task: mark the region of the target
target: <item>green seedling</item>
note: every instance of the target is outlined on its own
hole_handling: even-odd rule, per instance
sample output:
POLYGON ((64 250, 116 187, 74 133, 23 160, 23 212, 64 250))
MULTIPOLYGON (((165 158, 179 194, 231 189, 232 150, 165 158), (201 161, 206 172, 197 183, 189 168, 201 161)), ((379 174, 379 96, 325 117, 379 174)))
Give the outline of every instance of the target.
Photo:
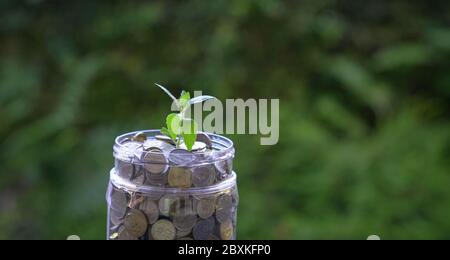
POLYGON ((160 85, 155 83, 161 89, 175 102, 178 113, 172 113, 167 116, 166 121, 166 127, 161 128, 161 133, 171 138, 176 144, 178 149, 183 142, 189 151, 191 151, 195 143, 197 138, 198 126, 197 122, 191 118, 186 117, 186 112, 190 107, 192 105, 203 102, 210 99, 214 99, 215 97, 204 95, 192 98, 189 92, 183 90, 181 94, 179 100, 168 90, 164 87, 160 85))

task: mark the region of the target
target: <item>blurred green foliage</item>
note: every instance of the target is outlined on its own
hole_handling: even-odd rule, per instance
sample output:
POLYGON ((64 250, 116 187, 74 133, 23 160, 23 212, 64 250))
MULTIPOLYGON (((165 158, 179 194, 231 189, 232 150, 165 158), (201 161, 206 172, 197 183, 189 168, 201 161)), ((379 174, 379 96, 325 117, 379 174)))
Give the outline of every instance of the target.
POLYGON ((277 146, 261 147, 258 136, 230 136, 236 143, 237 155, 234 166, 238 172, 241 201, 238 222, 238 238, 243 239, 362 239, 374 233, 385 239, 450 239, 450 125, 449 121, 450 73, 450 1, 341 1, 335 0, 313 1, 240 0, 190 1, 89 1, 1 0, 0 8, 0 239, 65 239, 68 235, 77 234, 83 239, 105 239, 106 217, 105 194, 109 170, 112 166, 112 144, 115 136, 131 130, 154 128, 162 126, 170 101, 152 83, 159 82, 178 92, 182 89, 203 91, 220 98, 281 98, 281 139, 277 146))

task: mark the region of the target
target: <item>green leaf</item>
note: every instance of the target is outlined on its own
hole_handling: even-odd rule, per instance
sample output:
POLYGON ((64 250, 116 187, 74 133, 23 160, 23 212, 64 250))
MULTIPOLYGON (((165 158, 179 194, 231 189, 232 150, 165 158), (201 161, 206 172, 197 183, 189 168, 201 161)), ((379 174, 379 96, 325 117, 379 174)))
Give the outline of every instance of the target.
POLYGON ((174 113, 167 115, 166 121, 167 127, 169 131, 170 131, 172 135, 171 138, 176 141, 176 137, 180 134, 181 123, 181 119, 179 114, 174 113), (174 134, 174 138, 173 136, 174 134))
POLYGON ((203 102, 211 99, 215 99, 216 98, 212 96, 202 95, 204 96, 200 96, 190 99, 188 103, 190 104, 188 105, 192 105, 194 104, 203 102))
POLYGON ((196 122, 194 120, 190 119, 184 119, 183 122, 182 134, 184 142, 188 150, 191 151, 194 144, 195 144, 197 137, 198 126, 196 122))
POLYGON ((165 92, 176 104, 178 108, 180 108, 180 104, 179 102, 171 92, 161 85, 160 85, 156 83, 154 84, 157 86, 165 92))
POLYGON ((177 135, 170 130, 164 127, 161 130, 161 132, 162 134, 167 136, 171 138, 171 139, 175 141, 177 137, 177 135))
POLYGON ((182 110, 188 106, 190 98, 190 93, 183 90, 181 94, 179 102, 180 104, 180 110, 182 110))

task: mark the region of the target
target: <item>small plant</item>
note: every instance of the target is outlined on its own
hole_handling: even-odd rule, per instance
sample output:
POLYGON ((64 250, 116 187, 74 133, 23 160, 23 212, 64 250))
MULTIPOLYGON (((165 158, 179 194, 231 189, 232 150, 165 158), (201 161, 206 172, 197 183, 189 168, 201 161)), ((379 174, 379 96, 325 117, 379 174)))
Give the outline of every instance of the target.
POLYGON ((183 142, 189 151, 191 151, 196 141, 198 129, 198 124, 191 118, 186 117, 186 111, 194 104, 203 102, 210 99, 214 99, 215 97, 205 95, 192 98, 189 92, 183 90, 178 100, 175 96, 168 90, 164 87, 160 85, 155 83, 161 89, 174 101, 179 112, 169 114, 166 119, 166 127, 161 128, 161 133, 167 136, 173 140, 178 149, 183 142))

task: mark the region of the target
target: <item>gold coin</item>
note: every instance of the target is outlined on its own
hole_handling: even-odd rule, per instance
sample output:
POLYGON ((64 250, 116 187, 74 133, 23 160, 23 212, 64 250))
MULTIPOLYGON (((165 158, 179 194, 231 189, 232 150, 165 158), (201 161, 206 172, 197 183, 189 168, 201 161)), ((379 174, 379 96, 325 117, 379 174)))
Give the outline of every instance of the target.
POLYGON ((174 240, 176 235, 176 230, 174 226, 171 221, 165 220, 160 220, 153 224, 153 225, 151 229, 151 233, 152 237, 156 240, 174 240))
POLYGON ((210 165, 209 166, 205 166, 197 167, 192 170, 192 182, 195 187, 205 187, 214 184, 216 177, 216 172, 214 167, 210 165))
POLYGON ((230 219, 232 215, 232 207, 233 209, 232 197, 228 194, 223 194, 217 198, 216 207, 216 219, 221 223, 223 223, 230 219))
POLYGON ((213 198, 203 198, 205 199, 200 199, 197 203, 197 214, 198 214, 200 218, 206 219, 210 217, 214 214, 216 205, 215 204, 215 199, 213 198))
POLYGON ((228 220, 221 224, 220 225, 220 235, 223 241, 224 240, 230 240, 233 238, 234 232, 233 224, 232 224, 231 220, 228 220))
POLYGON ((168 178, 168 182, 171 187, 182 188, 188 188, 192 186, 192 172, 188 169, 181 168, 177 167, 172 167, 169 172, 168 178))

